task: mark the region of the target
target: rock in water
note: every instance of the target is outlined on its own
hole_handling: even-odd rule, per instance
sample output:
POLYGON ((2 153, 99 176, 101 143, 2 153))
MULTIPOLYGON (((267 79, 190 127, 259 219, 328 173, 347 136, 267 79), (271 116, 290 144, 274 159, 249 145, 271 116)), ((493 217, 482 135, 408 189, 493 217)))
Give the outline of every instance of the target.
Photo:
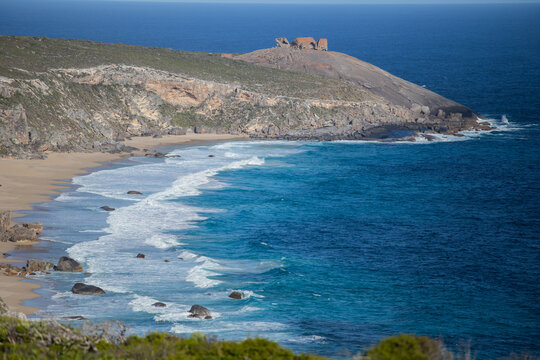
POLYGON ((89 320, 86 317, 82 316, 78 315, 80 316, 70 316, 62 317, 63 319, 72 320, 89 320))
POLYGON ((72 287, 72 291, 74 294, 87 295, 105 294, 105 291, 97 286, 89 285, 81 283, 77 283, 72 287))
POLYGON ((142 195, 142 193, 138 191, 131 190, 127 192, 127 194, 132 195, 142 195))
POLYGON ((188 316, 191 318, 208 319, 212 319, 212 318, 210 310, 202 306, 198 305, 193 305, 189 311, 192 314, 188 316))
POLYGON ((37 259, 29 259, 28 261, 27 259, 26 271, 28 272, 32 272, 39 271, 44 272, 51 269, 54 269, 54 264, 43 260, 37 259))
POLYGON ((70 272, 82 272, 83 270, 82 266, 78 262, 71 258, 64 256, 59 259, 56 269, 57 271, 70 272))
POLYGON ((166 304, 161 302, 157 302, 151 305, 155 307, 161 307, 159 308, 166 307, 166 304))
POLYGON ((237 291, 233 291, 229 296, 230 298, 235 299, 242 299, 242 295, 241 293, 237 291))
POLYGON ((114 211, 115 209, 116 208, 112 208, 108 206, 103 206, 100 208, 106 211, 114 211))
POLYGON ((141 253, 138 253, 136 257, 136 258, 140 258, 144 259, 145 257, 145 255, 141 253))

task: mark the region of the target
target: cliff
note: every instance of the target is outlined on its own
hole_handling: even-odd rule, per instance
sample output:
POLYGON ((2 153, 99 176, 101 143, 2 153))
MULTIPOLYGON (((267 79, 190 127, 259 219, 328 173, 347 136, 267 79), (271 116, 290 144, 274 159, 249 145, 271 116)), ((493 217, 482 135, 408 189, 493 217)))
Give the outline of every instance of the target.
POLYGON ((227 57, 211 54, 86 41, 25 37, 0 36, 0 156, 34 157, 45 151, 125 151, 122 140, 129 136, 212 132, 249 135, 254 138, 319 139, 354 139, 385 138, 394 130, 406 129, 415 132, 453 132, 477 126, 475 114, 469 109, 386 73, 388 83, 381 83, 369 77, 367 82, 354 77, 344 78, 343 74, 347 69, 341 66, 342 59, 358 62, 371 71, 365 75, 375 76, 383 70, 344 55, 330 52, 290 49, 269 49, 239 56, 227 57), (311 52, 326 57, 313 59, 311 52))

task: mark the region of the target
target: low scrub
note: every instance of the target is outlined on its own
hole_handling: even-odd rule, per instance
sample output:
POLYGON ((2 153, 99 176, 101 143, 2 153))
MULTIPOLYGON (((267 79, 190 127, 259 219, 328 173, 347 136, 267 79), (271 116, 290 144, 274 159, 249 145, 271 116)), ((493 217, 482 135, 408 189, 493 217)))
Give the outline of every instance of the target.
MULTIPOLYGON (((98 324, 87 323, 81 328, 75 328, 53 321, 28 321, 0 315, 0 359, 30 360, 35 359, 183 359, 189 360, 194 359, 261 360, 265 359, 288 360, 321 360, 326 358, 314 355, 296 354, 272 341, 258 338, 245 340, 240 342, 230 341, 218 341, 214 338, 210 338, 200 333, 194 333, 190 338, 183 338, 166 333, 150 333, 144 337, 136 336, 125 336, 126 328, 118 322, 98 324)), ((354 358, 358 360, 471 360, 475 358, 468 349, 456 354, 447 350, 442 341, 422 336, 410 335, 400 335, 385 339, 370 348, 364 353, 354 358)), ((532 356, 510 356, 508 360, 533 360, 538 358, 532 356)))

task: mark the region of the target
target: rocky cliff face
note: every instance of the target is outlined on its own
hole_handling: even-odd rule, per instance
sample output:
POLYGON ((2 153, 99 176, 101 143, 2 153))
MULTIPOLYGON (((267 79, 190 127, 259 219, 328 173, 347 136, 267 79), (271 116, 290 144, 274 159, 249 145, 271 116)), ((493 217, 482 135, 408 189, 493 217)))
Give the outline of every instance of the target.
MULTIPOLYGON (((1 72, 0 83, 0 156, 34 156, 44 151, 123 151, 125 146, 120 141, 129 136, 161 134, 180 134, 188 132, 209 132, 243 134, 256 138, 314 139, 352 139, 385 138, 394 130, 407 130, 415 132, 453 132, 477 126, 472 116, 431 106, 420 100, 413 105, 399 101, 393 101, 371 88, 348 81, 284 71, 273 70, 235 60, 215 56, 210 58, 214 65, 194 74, 194 70, 183 64, 173 71, 132 64, 113 64, 79 67, 46 68, 39 71, 16 68, 1 72)), ((156 65, 164 57, 156 54, 156 65)), ((320 68, 335 67, 322 62, 320 68)), ((43 61, 39 56, 32 65, 35 69, 37 61, 43 61)), ((250 61, 249 54, 240 58, 250 61)), ((396 90, 396 98, 403 92, 396 90)), ((102 44, 114 49, 114 45, 102 44)), ((302 51, 287 49, 276 49, 290 51, 302 51)), ((69 43, 72 52, 73 43, 69 43)))

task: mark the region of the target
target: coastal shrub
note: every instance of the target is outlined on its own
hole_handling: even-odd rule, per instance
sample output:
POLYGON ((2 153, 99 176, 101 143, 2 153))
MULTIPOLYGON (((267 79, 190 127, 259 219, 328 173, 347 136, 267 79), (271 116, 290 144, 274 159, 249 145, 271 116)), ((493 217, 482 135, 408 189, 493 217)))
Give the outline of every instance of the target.
MULTIPOLYGON (((236 341, 219 341, 214 337, 208 337, 201 333, 194 333, 187 339, 170 334, 154 332, 143 337, 134 335, 124 338, 126 328, 118 322, 97 324, 88 322, 81 328, 75 328, 53 320, 43 321, 27 321, 0 315, 0 359, 19 360, 49 359, 68 360, 105 359, 109 360, 122 359, 149 359, 208 360, 322 360, 327 358, 314 355, 296 354, 272 341, 259 338, 236 341)), ((442 341, 423 336, 409 335, 399 335, 385 339, 373 346, 364 354, 356 359, 369 360, 474 360, 469 347, 458 353, 449 352, 442 341)), ((539 359, 532 355, 512 355, 507 360, 534 360, 539 359)))
POLYGON ((81 330, 53 321, 24 321, 0 315, 0 359, 30 360, 35 359, 177 359, 195 360, 200 359, 216 360, 221 359, 261 360, 265 359, 288 360, 321 360, 325 358, 306 354, 297 355, 274 342, 264 339, 247 339, 241 342, 227 341, 218 341, 212 337, 208 337, 200 333, 195 333, 189 338, 183 338, 166 333, 151 333, 144 337, 136 336, 123 337, 125 328, 115 323, 85 325, 81 330))
POLYGON ((449 359, 449 353, 445 350, 444 345, 440 341, 423 336, 419 336, 402 334, 402 335, 390 337, 382 341, 378 344, 370 348, 367 353, 367 358, 371 360, 442 360, 449 359))

